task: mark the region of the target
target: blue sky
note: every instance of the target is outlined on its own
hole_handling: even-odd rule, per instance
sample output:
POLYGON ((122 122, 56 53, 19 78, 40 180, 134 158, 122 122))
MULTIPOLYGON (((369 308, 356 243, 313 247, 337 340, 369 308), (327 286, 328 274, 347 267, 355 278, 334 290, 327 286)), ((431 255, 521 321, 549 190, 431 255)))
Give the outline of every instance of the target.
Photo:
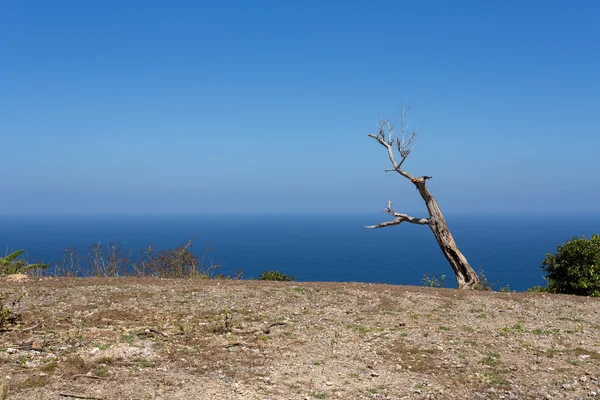
POLYGON ((0 3, 0 139, 2 150, 0 213, 126 212, 350 212, 379 211, 390 198, 400 211, 422 212, 423 205, 411 183, 383 171, 389 165, 383 148, 367 137, 381 117, 398 117, 401 104, 411 104, 410 123, 420 131, 416 149, 404 168, 416 175, 433 175, 429 186, 444 211, 521 212, 596 212, 600 191, 598 158, 600 101, 600 3, 594 1, 334 2, 58 1, 5 1, 0 3))

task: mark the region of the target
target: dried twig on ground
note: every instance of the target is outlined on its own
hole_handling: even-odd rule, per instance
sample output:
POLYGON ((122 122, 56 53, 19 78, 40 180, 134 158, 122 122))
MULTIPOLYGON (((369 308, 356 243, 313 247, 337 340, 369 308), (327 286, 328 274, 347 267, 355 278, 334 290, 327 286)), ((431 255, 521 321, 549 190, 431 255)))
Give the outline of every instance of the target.
POLYGON ((102 377, 93 375, 85 374, 78 374, 73 376, 73 379, 76 379, 82 377, 99 380, 109 380, 106 378, 102 377))
POLYGON ((273 322, 264 327, 255 329, 247 330, 234 330, 235 333, 244 334, 250 334, 258 332, 263 332, 264 334, 268 334, 270 333, 270 329, 275 326, 287 325, 287 323, 285 322, 273 322))
POLYGON ((59 393, 58 395, 62 397, 68 397, 80 399, 91 400, 108 400, 107 398, 103 398, 91 396, 74 394, 66 393, 59 393))

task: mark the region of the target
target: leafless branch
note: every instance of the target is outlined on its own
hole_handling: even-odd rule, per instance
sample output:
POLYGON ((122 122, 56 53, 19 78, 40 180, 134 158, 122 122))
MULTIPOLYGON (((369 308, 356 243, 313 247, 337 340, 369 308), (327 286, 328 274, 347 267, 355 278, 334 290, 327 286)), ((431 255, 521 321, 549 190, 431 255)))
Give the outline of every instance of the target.
POLYGON ((274 322, 272 323, 271 323, 266 326, 254 329, 245 330, 241 330, 235 329, 234 332, 240 334, 250 334, 258 332, 262 332, 265 334, 269 334, 271 330, 272 327, 276 326, 280 326, 287 325, 287 323, 283 322, 274 322))
POLYGON ((68 393, 58 393, 59 396, 64 397, 69 397, 78 399, 93 400, 106 400, 108 399, 93 396, 89 396, 76 394, 68 393))
POLYGON ((392 208, 392 202, 388 200, 387 208, 383 211, 397 218, 392 219, 394 220, 384 222, 376 225, 364 226, 367 228, 374 229, 381 228, 389 226, 397 225, 403 222, 407 222, 415 224, 425 225, 429 224, 429 219, 425 218, 419 218, 410 216, 406 214, 396 212, 392 208))
POLYGON ((109 380, 106 378, 102 377, 93 375, 83 374, 77 374, 72 376, 73 379, 82 378, 87 378, 97 380, 109 380))
POLYGON ((36 329, 42 325, 42 321, 38 322, 32 326, 25 328, 20 330, 20 332, 24 332, 31 331, 36 329))
POLYGON ((387 149, 389 158, 394 169, 386 170, 386 172, 395 171, 406 178, 411 180, 414 179, 412 175, 401 168, 403 164, 414 148, 414 140, 419 133, 413 130, 407 137, 407 127, 406 116, 410 108, 403 108, 400 121, 400 137, 395 135, 396 131, 395 127, 387 120, 383 120, 380 122, 377 134, 368 134, 368 136, 376 140, 387 149), (394 152, 398 153, 400 162, 397 161, 394 152))

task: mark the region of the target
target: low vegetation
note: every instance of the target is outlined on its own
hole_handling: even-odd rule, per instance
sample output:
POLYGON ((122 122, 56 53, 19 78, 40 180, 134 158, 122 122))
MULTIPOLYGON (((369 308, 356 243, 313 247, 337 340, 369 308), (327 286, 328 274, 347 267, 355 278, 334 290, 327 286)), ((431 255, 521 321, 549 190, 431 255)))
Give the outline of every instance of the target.
POLYGON ((175 248, 167 249, 159 249, 150 243, 136 255, 132 250, 125 250, 117 239, 104 244, 100 243, 90 245, 86 255, 82 255, 75 247, 69 247, 63 250, 61 260, 50 267, 46 264, 44 269, 32 268, 27 271, 38 276, 71 277, 84 277, 88 276, 103 277, 124 277, 128 276, 143 277, 170 278, 239 279, 242 275, 241 270, 232 276, 226 276, 219 272, 221 265, 213 263, 211 255, 212 251, 211 247, 207 246, 199 257, 195 252, 193 237, 175 248))
POLYGON ((546 271, 548 282, 547 291, 553 293, 573 294, 587 296, 600 296, 600 235, 596 234, 587 240, 584 235, 580 238, 576 237, 565 243, 557 246, 557 250, 555 254, 547 254, 542 263, 542 268, 546 271))
POLYGON ((30 264, 25 261, 22 257, 24 250, 19 250, 0 258, 0 275, 6 275, 23 273, 27 273, 36 270, 41 270, 49 268, 49 264, 43 264, 39 263, 35 264, 30 264))
POLYGON ((267 270, 263 272, 258 276, 258 280, 275 281, 293 281, 295 280, 295 276, 290 276, 286 274, 282 273, 278 271, 273 271, 267 270))

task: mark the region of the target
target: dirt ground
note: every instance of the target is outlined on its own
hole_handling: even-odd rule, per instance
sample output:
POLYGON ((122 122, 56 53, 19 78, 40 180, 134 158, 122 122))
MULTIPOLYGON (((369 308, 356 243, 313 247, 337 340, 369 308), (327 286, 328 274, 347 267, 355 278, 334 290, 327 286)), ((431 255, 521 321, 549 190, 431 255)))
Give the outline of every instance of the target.
POLYGON ((0 279, 0 292, 25 295, 15 310, 23 314, 21 323, 0 334, 0 398, 13 399, 359 399, 579 399, 600 397, 600 298, 521 293, 461 292, 454 290, 374 284, 155 279, 147 278, 31 278, 16 280, 0 279))

